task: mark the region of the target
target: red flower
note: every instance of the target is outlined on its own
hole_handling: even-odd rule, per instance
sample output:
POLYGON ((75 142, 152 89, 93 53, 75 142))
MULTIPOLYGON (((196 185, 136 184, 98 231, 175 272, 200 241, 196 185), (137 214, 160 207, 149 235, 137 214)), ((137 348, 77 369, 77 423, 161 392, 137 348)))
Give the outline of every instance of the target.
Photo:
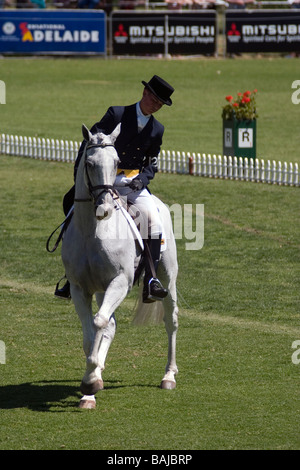
POLYGON ((237 97, 235 98, 231 95, 224 96, 227 102, 223 107, 222 114, 222 118, 225 120, 230 120, 234 119, 241 120, 250 120, 257 119, 258 115, 256 109, 256 95, 257 89, 252 90, 254 91, 247 90, 243 93, 239 92, 237 93, 237 97))

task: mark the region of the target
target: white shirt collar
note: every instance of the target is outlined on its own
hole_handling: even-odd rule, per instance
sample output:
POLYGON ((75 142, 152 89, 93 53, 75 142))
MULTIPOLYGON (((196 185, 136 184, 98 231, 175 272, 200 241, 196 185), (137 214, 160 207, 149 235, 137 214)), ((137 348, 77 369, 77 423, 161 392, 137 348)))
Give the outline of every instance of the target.
POLYGON ((152 115, 144 115, 141 110, 139 102, 137 103, 136 104, 136 111, 137 115, 138 127, 139 132, 143 129, 148 122, 151 116, 152 115))

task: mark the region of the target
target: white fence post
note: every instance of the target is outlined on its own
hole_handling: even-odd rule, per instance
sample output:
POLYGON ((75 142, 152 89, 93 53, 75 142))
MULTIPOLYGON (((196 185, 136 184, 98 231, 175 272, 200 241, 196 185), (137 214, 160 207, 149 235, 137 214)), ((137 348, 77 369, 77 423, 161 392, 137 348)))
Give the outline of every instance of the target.
POLYGON ((263 159, 261 159, 261 182, 263 182, 264 184, 265 180, 265 163, 263 159))
POLYGON ((207 168, 207 163, 206 154, 203 154, 203 158, 202 173, 203 176, 207 176, 208 173, 207 168))
POLYGON ((226 179, 228 179, 228 160, 227 156, 223 156, 222 168, 223 176, 226 179))
POLYGON ((201 154, 199 153, 197 153, 196 158, 196 169, 194 174, 198 176, 201 176, 201 154))
POLYGON ((243 158, 241 157, 239 157, 238 162, 238 175, 237 179, 242 180, 244 179, 244 169, 243 158))
POLYGON ((282 183, 282 164, 280 160, 278 163, 277 179, 277 182, 280 186, 282 183))
POLYGON ((223 173, 223 168, 224 170, 223 166, 222 159, 221 155, 218 155, 218 178, 223 178, 224 174, 223 173))
POLYGON ((1 134, 0 139, 0 154, 3 154, 4 153, 5 145, 5 134, 1 134))
POLYGON ((160 153, 158 161, 158 167, 159 171, 164 172, 165 172, 165 152, 163 149, 160 153))
POLYGON ((171 152, 168 150, 166 154, 166 172, 169 173, 171 172, 171 152))
POLYGON ((55 160, 60 161, 60 146, 59 141, 57 138, 55 141, 55 160))
POLYGON ((207 156, 207 176, 210 177, 211 177, 212 171, 212 165, 211 156, 209 153, 207 156))
POLYGON ((295 163, 294 179, 294 184, 295 186, 299 186, 299 178, 298 163, 295 163))

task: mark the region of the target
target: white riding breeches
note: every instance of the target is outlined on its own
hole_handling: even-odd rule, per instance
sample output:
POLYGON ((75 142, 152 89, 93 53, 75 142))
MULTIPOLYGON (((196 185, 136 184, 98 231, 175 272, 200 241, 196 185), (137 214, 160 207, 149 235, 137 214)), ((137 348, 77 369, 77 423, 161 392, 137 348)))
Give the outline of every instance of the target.
POLYGON ((116 180, 114 185, 121 196, 130 206, 130 211, 133 212, 133 217, 137 226, 138 226, 143 239, 154 238, 158 238, 162 233, 162 224, 158 209, 152 196, 146 188, 138 191, 134 191, 128 186, 134 177, 129 178, 122 174, 116 176, 116 180))

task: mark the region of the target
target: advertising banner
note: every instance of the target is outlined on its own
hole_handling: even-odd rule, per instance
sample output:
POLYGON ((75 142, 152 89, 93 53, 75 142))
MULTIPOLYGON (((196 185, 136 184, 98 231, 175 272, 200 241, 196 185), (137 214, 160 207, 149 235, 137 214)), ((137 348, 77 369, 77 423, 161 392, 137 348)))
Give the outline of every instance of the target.
POLYGON ((226 23, 226 39, 227 53, 260 52, 295 52, 300 51, 300 10, 252 10, 246 11, 228 10, 225 15, 226 23))
POLYGON ((81 54, 106 54, 106 15, 104 11, 70 10, 34 10, 36 9, 24 10, 21 9, 17 10, 1 10, 0 19, 0 53, 20 53, 33 54, 37 53, 58 54, 76 53, 81 54))
POLYGON ((112 37, 112 53, 118 55, 132 55, 163 54, 167 52, 174 55, 178 54, 187 55, 214 54, 216 50, 216 11, 205 11, 189 13, 182 12, 178 13, 166 11, 137 13, 133 12, 113 12, 111 17, 112 37))

